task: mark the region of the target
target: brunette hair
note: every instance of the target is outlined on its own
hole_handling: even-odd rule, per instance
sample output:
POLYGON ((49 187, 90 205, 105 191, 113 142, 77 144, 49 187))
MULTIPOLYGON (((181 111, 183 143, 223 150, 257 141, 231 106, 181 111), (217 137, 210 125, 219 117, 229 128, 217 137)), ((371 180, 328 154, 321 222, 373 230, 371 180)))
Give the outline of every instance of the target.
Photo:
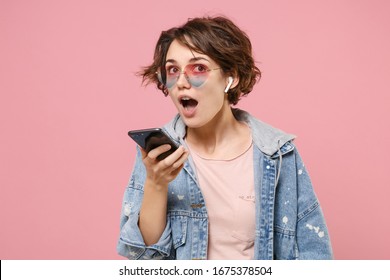
POLYGON ((261 78, 261 72, 255 64, 252 54, 252 45, 246 33, 240 29, 229 19, 225 17, 204 17, 190 19, 183 25, 179 27, 175 27, 161 33, 156 45, 154 55, 154 60, 152 64, 144 68, 139 74, 143 79, 143 83, 156 83, 158 88, 166 95, 168 95, 168 89, 158 79, 156 72, 160 70, 164 71, 165 67, 166 57, 170 44, 175 40, 188 47, 190 50, 207 55, 217 63, 225 74, 238 77, 239 81, 238 85, 228 91, 228 101, 233 105, 237 104, 241 96, 245 96, 251 92, 255 83, 261 78))

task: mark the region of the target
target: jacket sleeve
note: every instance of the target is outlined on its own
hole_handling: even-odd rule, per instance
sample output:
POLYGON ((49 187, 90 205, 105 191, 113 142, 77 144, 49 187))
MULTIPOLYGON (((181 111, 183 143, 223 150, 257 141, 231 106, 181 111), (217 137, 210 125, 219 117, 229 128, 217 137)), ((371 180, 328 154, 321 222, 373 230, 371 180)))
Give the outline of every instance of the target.
POLYGON ((298 259, 307 259, 311 260, 318 259, 332 259, 333 256, 330 239, 324 216, 314 190, 308 173, 305 168, 304 164, 297 150, 295 150, 297 179, 297 197, 298 201, 297 218, 296 239, 298 252, 298 259))
POLYGON ((137 146, 137 153, 134 168, 128 185, 125 190, 122 206, 120 221, 120 234, 117 246, 117 253, 129 259, 163 259, 169 257, 172 246, 171 229, 169 219, 167 220, 167 224, 165 229, 157 243, 146 247, 138 225, 139 215, 143 197, 143 187, 146 176, 146 171, 142 161, 141 152, 137 146))

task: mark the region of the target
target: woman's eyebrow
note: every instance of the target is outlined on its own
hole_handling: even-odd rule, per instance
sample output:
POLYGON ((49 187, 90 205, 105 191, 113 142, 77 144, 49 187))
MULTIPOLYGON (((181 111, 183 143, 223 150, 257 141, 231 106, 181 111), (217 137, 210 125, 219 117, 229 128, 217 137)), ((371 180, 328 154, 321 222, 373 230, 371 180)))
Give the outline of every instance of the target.
POLYGON ((190 59, 190 62, 195 62, 201 60, 205 60, 209 62, 210 62, 207 58, 203 57, 194 57, 190 59))
POLYGON ((176 62, 177 61, 173 59, 169 59, 165 61, 165 64, 170 63, 175 64, 176 62))
MULTIPOLYGON (((205 61, 210 62, 207 58, 203 57, 194 57, 190 59, 189 62, 191 63, 196 62, 200 60, 207 60, 205 61)), ((176 64, 177 64, 177 61, 174 59, 170 59, 166 60, 165 64, 169 63, 176 64)))

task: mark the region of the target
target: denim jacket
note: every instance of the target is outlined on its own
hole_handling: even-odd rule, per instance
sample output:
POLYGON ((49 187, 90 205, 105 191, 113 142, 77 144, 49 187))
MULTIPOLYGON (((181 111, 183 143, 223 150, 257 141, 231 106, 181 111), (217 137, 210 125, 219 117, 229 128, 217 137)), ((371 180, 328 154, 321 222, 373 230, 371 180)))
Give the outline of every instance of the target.
MULTIPOLYGON (((256 119, 246 112, 238 109, 232 109, 237 120, 246 122, 251 129, 254 147, 253 151, 254 166, 256 222, 255 222, 254 259, 332 259, 333 255, 328 232, 320 205, 312 187, 311 181, 296 147, 291 143, 295 136, 287 134, 256 119)), ((143 187, 146 176, 146 172, 139 149, 137 152, 135 165, 128 185, 125 190, 120 221, 120 236, 118 241, 117 250, 120 255, 130 259, 207 259, 208 237, 208 217, 204 199, 200 189, 191 157, 189 157, 180 173, 168 186, 168 206, 166 227, 157 243, 149 246, 145 246, 138 224, 139 214, 143 197, 143 187)), ((163 128, 181 145, 185 145, 184 139, 186 131, 185 125, 179 115, 163 128)))

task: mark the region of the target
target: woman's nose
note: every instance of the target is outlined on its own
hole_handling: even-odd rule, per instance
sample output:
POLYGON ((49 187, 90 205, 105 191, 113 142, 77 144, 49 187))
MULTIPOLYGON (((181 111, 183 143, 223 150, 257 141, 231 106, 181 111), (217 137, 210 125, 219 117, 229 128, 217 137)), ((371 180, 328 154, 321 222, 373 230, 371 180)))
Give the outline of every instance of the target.
POLYGON ((186 87, 189 88, 191 86, 188 80, 186 73, 183 71, 184 72, 180 72, 178 79, 176 83, 176 85, 180 88, 186 87))

